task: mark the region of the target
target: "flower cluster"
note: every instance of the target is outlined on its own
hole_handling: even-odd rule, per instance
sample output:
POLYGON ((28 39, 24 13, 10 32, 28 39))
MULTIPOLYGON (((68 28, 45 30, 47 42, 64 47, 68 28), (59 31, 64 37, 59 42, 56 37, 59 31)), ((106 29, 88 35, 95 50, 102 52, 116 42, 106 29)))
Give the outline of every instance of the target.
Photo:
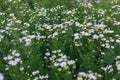
POLYGON ((0 34, 0 41, 3 41, 1 40, 5 37, 4 36, 0 34))
POLYGON ((19 58, 20 54, 20 52, 19 54, 16 50, 12 50, 12 53, 8 55, 5 57, 4 58, 5 61, 8 61, 8 65, 12 66, 16 66, 18 63, 22 63, 21 58, 19 58))
POLYGON ((115 66, 116 65, 118 72, 120 69, 120 56, 118 56, 114 59, 116 60, 115 66))
MULTIPOLYGON (((35 70, 37 71, 33 71, 31 75, 31 76, 35 76, 33 80, 39 80, 48 79, 48 74, 44 75, 40 75, 39 70, 35 70), (38 75, 40 76, 37 76, 38 75)), ((29 78, 28 80, 30 80, 29 78)))
POLYGON ((4 80, 4 76, 1 72, 0 75, 0 80, 4 80))
POLYGON ((70 60, 68 56, 62 53, 61 54, 61 50, 54 50, 53 49, 52 54, 50 52, 46 52, 45 55, 47 56, 43 57, 47 60, 51 60, 49 61, 53 63, 52 64, 51 67, 54 68, 55 67, 59 67, 58 71, 59 69, 60 71, 60 67, 61 68, 65 69, 70 68, 68 67, 75 64, 75 61, 74 60, 70 60))
POLYGON ((106 67, 102 67, 100 68, 106 72, 110 73, 113 72, 113 68, 112 65, 107 65, 106 67))
POLYGON ((77 80, 85 80, 83 79, 92 80, 97 80, 97 79, 102 77, 103 76, 97 73, 91 72, 93 71, 88 71, 88 73, 83 72, 79 72, 78 75, 77 80))

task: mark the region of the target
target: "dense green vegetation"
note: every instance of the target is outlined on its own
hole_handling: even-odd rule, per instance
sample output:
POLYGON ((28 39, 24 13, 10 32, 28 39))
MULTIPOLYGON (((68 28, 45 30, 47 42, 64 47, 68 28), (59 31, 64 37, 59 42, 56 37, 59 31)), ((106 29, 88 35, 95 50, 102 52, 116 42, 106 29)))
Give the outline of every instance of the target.
POLYGON ((81 0, 0 0, 0 80, 119 80, 120 78, 120 20, 120 0, 111 0, 108 2, 95 0, 86 2, 81 0))

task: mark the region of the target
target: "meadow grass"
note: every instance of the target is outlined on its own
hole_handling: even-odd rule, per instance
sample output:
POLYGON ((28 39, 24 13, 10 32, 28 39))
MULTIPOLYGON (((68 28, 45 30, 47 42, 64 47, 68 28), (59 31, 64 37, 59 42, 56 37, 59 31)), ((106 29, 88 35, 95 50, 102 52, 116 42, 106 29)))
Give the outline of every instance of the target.
POLYGON ((120 20, 120 7, 119 0, 112 0, 108 2, 100 1, 101 2, 96 1, 92 1, 87 3, 87 4, 80 0, 1 0, 0 3, 0 61, 0 80, 119 80, 120 78, 120 20))

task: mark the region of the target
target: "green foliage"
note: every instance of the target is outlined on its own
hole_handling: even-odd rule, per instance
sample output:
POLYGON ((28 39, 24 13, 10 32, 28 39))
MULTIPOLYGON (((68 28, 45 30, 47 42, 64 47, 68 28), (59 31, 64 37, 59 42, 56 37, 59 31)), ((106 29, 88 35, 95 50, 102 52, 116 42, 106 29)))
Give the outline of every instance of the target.
POLYGON ((114 79, 119 80, 120 70, 120 15, 119 17, 120 9, 120 4, 118 4, 119 1, 115 2, 113 0, 107 3, 103 1, 99 2, 94 1, 86 3, 81 0, 73 0, 75 1, 69 0, 0 0, 0 23, 1 21, 0 28, 0 80, 3 80, 2 77, 4 77, 4 80, 113 80, 114 79))

